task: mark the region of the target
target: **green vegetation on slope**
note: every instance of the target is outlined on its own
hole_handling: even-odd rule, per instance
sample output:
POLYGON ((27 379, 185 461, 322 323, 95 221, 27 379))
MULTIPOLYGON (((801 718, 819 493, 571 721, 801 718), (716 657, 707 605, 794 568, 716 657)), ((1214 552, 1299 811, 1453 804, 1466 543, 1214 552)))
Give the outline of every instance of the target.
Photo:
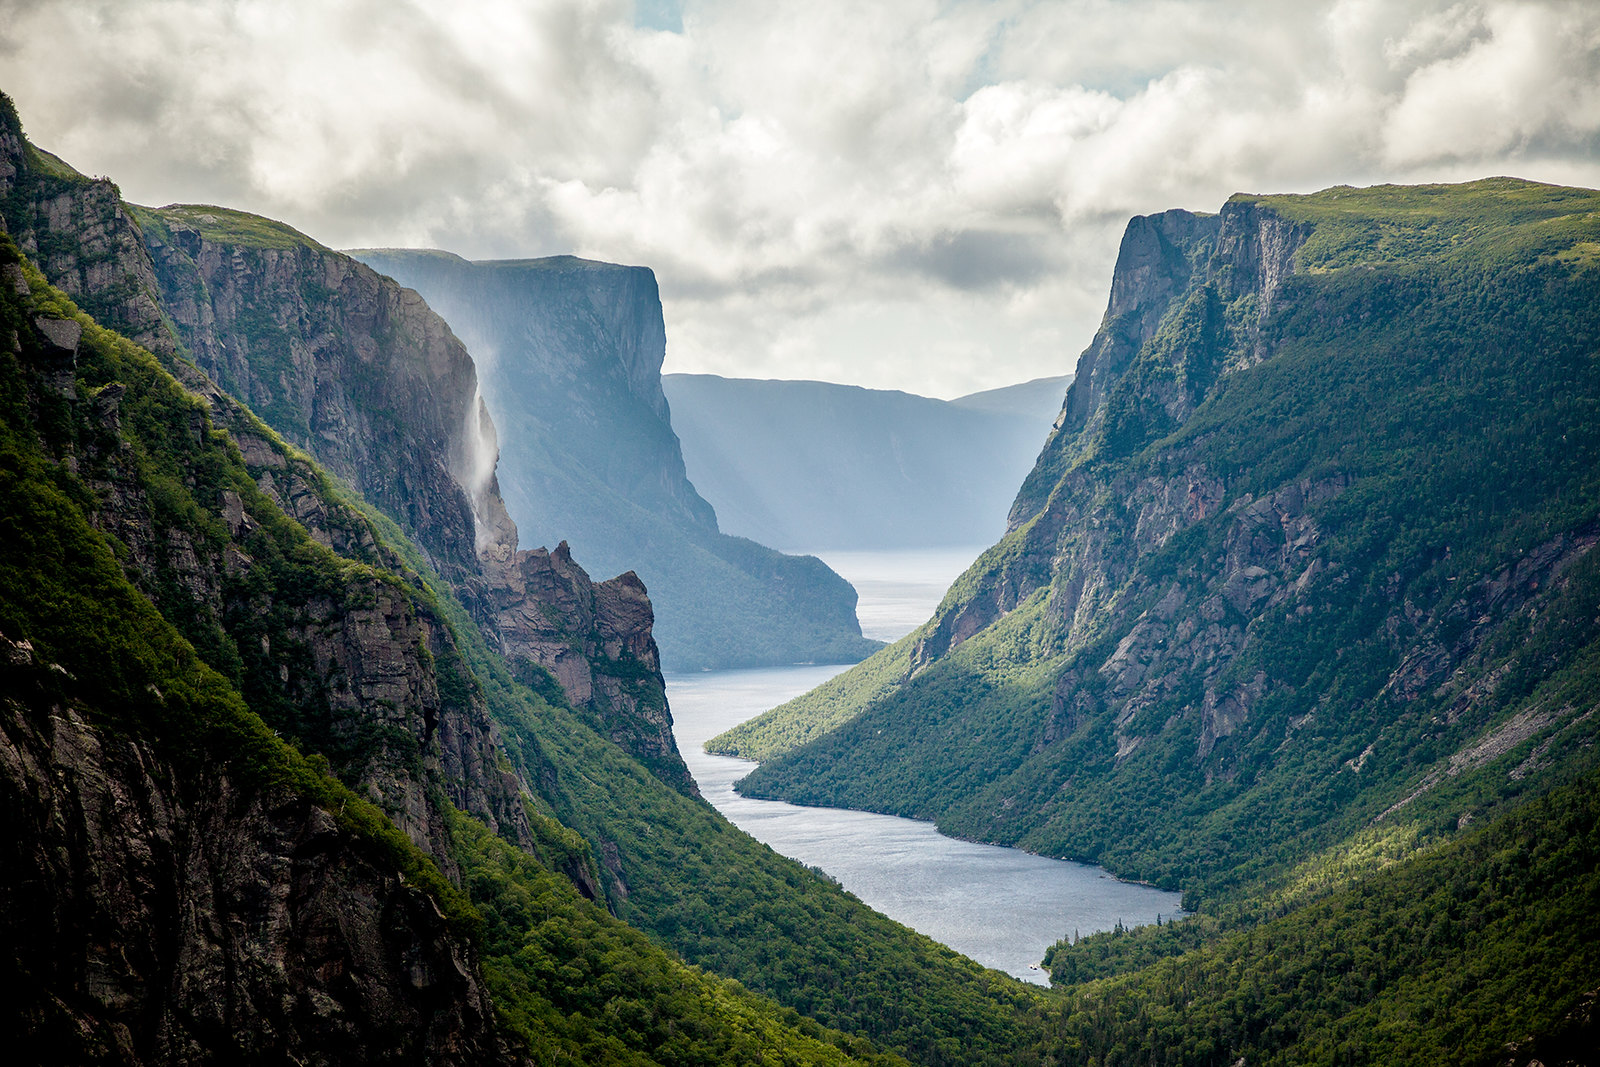
MULTIPOLYGON (((1241 1057, 1251 1064, 1386 1064, 1585 1062, 1600 1034, 1593 1013, 1594 992, 1600 988, 1600 945, 1594 916, 1600 904, 1600 778, 1592 774, 1457 841, 1437 847, 1284 916, 1221 937, 1203 948, 1150 964, 1133 973, 1072 989, 1047 1044, 1066 1062, 1183 1065, 1227 1064, 1241 1057)), ((1072 974, 1108 943, 1182 939, 1187 922, 1057 945, 1047 959, 1055 981, 1072 974)))
POLYGON ((706 752, 760 761, 796 748, 838 727, 904 679, 909 669, 910 652, 917 635, 912 633, 855 668, 828 681, 809 692, 717 736, 705 745, 706 752))
POLYGON ((323 250, 325 246, 283 223, 247 212, 210 205, 183 204, 156 209, 132 205, 128 208, 142 228, 160 235, 165 242, 174 243, 173 226, 178 225, 195 231, 203 238, 213 244, 251 248, 285 250, 303 247, 323 250))
MULTIPOLYGON (((1341 743, 1349 774, 1387 778, 1350 816, 1367 830, 1339 841, 1306 834, 1236 874, 1229 907, 1197 921, 1057 948, 1057 978, 1120 975, 1053 1001, 912 935, 735 832, 703 806, 675 795, 573 716, 512 679, 435 579, 397 573, 381 551, 342 560, 284 527, 271 535, 273 600, 395 592, 452 621, 462 658, 437 662, 441 692, 484 691, 509 737, 507 754, 535 788, 538 863, 456 816, 455 852, 474 911, 389 822, 268 731, 251 711, 275 683, 251 672, 238 620, 185 610, 180 568, 139 576, 169 616, 163 621, 120 572, 134 556, 85 521, 95 497, 84 478, 39 452, 39 442, 115 443, 80 415, 112 383, 131 385, 120 415, 141 461, 138 483, 165 525, 202 544, 230 538, 213 499, 219 490, 251 491, 223 437, 145 354, 90 327, 73 401, 25 384, 33 371, 4 355, 0 489, 6 502, 0 549, 0 632, 34 636, 40 649, 118 695, 103 728, 180 737, 174 765, 207 759, 301 789, 365 827, 381 856, 434 893, 477 938, 504 1022, 540 1055, 635 1062, 830 1062, 871 1049, 791 1014, 797 1009, 883 1039, 929 1063, 1192 1062, 1358 1062, 1499 1059, 1498 1044, 1540 1034, 1512 1060, 1593 1047, 1593 1028, 1562 1021, 1596 985, 1592 735, 1597 567, 1586 559, 1554 573, 1553 594, 1480 635, 1470 673, 1415 710, 1412 731, 1341 743), (609 904, 685 954, 783 998, 788 1012, 676 961, 578 896, 548 868, 598 877, 609 904), (1579 784, 1457 843, 1410 855, 1565 779, 1579 784), (1499 687, 1476 722, 1450 722, 1448 712, 1480 675, 1499 687)), ((981 697, 1043 712, 1066 655, 1055 647, 1043 590, 959 655, 971 675, 924 673, 953 706, 981 697)), ((984 733, 994 724, 956 719, 970 764, 997 747, 1015 756, 1093 726, 1068 720, 1066 736, 984 733)), ((1181 579, 1186 557, 1225 548, 1216 527, 1170 540, 1145 573, 1181 579)), ((1256 828, 1256 812, 1223 806, 1218 821, 1197 820, 1204 841, 1282 833, 1289 811, 1256 828)), ((1169 429, 1131 398, 1113 449, 1143 449, 1169 429)), ((1220 342, 1205 313, 1173 327, 1168 354, 1220 342)), ((1526 568, 1545 582, 1543 514, 1526 516, 1526 568)), ((1469 537, 1434 576, 1437 587, 1472 576, 1469 537)), ((1222 738, 1224 802, 1250 746, 1222 738)), ((1589 270, 1591 242, 1555 243, 1554 263, 1589 270)), ((1104 774, 1115 732, 1102 724, 1084 766, 1104 774)), ((423 576, 419 553, 381 520, 373 523, 423 576)), ((308 748, 319 743, 315 717, 290 731, 308 748)), ((1143 382, 1163 386, 1187 379, 1154 365, 1143 382)), ((952 602, 984 590, 983 574, 959 582, 952 602)), ((1022 542, 1008 540, 991 559, 1022 561, 1022 542)), ((1162 589, 1132 586, 1128 603, 1151 604, 1162 589)), ((1158 752, 1157 738, 1135 718, 1141 752, 1158 752)), ((0 324, 35 342, 26 315, 0 324)), ((1098 659, 1107 658, 1117 635, 1100 633, 1098 659)), ((1184 784, 1183 745, 1169 769, 1184 784)), ((1383 658, 1362 649, 1355 671, 1383 658)))
POLYGON ((921 1064, 1012 1064, 1012 1050, 1028 1044, 1041 1001, 1037 992, 999 972, 985 968, 865 907, 858 899, 733 827, 707 804, 678 794, 563 708, 552 707, 516 680, 488 649, 463 609, 441 595, 441 608, 463 637, 462 649, 501 727, 506 754, 536 790, 541 809, 582 834, 602 860, 603 889, 617 916, 657 937, 699 968, 738 980, 743 985, 831 1028, 864 1036, 921 1064))
POLYGON ((466 889, 485 918, 481 946, 484 970, 509 1028, 523 1040, 536 1063, 556 1063, 570 1056, 584 1063, 734 1064, 775 1062, 785 1064, 902 1063, 898 1058, 876 1052, 867 1042, 828 1031, 791 1010, 780 1013, 736 983, 685 966, 643 935, 579 896, 569 882, 459 813, 451 826, 466 889))
MULTIPOLYGON (((1197 899, 1241 891, 1354 833, 1393 804, 1407 803, 1395 818, 1437 821, 1440 827, 1559 782, 1595 727, 1583 716, 1597 690, 1596 561, 1588 553, 1600 510, 1600 267, 1571 253, 1600 236, 1599 194, 1495 181, 1405 194, 1427 206, 1381 215, 1386 232, 1373 256, 1285 278, 1258 336, 1226 300, 1219 320, 1186 297, 1106 397, 1107 419, 1090 424, 1058 486, 1050 508, 1080 508, 1113 538, 1097 573, 1062 574, 1050 596, 1069 596, 1068 582, 1110 580, 1117 590, 1093 624, 1072 633, 1045 602, 1031 599, 810 745, 764 763, 743 785, 749 794, 934 817, 947 832, 1106 863, 1119 872, 1193 890, 1197 899), (1304 496, 1314 538, 1280 598, 1250 600, 1254 571, 1228 570, 1230 556, 1253 551, 1293 558, 1283 522, 1251 534, 1243 515, 1284 486, 1304 496), (1166 540, 1138 540, 1137 485, 1218 480, 1222 499, 1166 540), (1153 636, 1165 600, 1204 628, 1214 613, 1226 659, 1171 662, 1153 636), (1159 421, 1187 367, 1233 365, 1258 344, 1268 358, 1221 376, 1178 428, 1159 421), (1217 707, 1232 698, 1249 711, 1217 730, 1217 707), (1484 770, 1496 745, 1521 757, 1484 770)), ((1337 240, 1318 241, 1323 216, 1344 211, 1339 190, 1268 205, 1318 227, 1300 253, 1315 264, 1340 263, 1337 240)), ((982 563, 962 583, 976 591, 987 578, 982 563)), ((1019 551, 1036 533, 1030 527, 1006 538, 1019 551)))
MULTIPOLYGON (((180 519, 178 543, 193 537, 213 564, 226 555, 229 528, 222 515, 223 492, 238 492, 248 515, 265 519, 261 543, 239 544, 256 564, 229 578, 259 586, 231 589, 242 610, 219 613, 184 590, 187 577, 157 544, 147 593, 271 728, 321 756, 347 781, 358 780, 366 760, 376 756, 415 772, 403 737, 365 730, 367 716, 332 714, 326 704, 340 679, 319 677, 290 630, 308 621, 295 611, 380 593, 448 635, 433 663, 440 698, 454 709, 480 691, 502 729, 502 753, 531 787, 540 857, 605 896, 607 905, 691 960, 827 1022, 882 1040, 929 1063, 1007 1062, 1038 995, 872 912, 853 898, 737 831, 707 806, 676 794, 573 713, 514 680, 446 587, 423 566, 421 553, 388 521, 361 521, 316 467, 244 413, 241 431, 269 440, 316 511, 324 512, 336 551, 318 545, 259 493, 224 436, 209 425, 202 406, 169 383, 161 387, 181 398, 145 451, 170 474, 148 493, 161 501, 163 523, 180 519), (176 442, 203 443, 203 462, 168 464, 176 442), (340 575, 357 575, 365 588, 340 586, 340 575), (562 825, 582 833, 576 845, 562 825)), ((96 352, 84 349, 77 388, 86 397, 127 376, 121 367, 95 364, 96 352)), ((88 412, 62 403, 60 413, 67 427, 88 412)), ((726 539, 759 554, 775 555, 748 542, 726 539)), ((124 398, 124 420, 140 406, 124 398)))
POLYGON ((670 790, 643 765, 606 740, 564 704, 553 704, 517 679, 487 644, 476 624, 389 519, 356 499, 384 537, 421 577, 419 584, 457 634, 465 663, 501 728, 504 754, 536 791, 532 799, 542 814, 581 834, 585 852, 602 859, 601 886, 607 905, 629 923, 655 936, 696 966, 730 978, 830 1028, 863 1035, 922 1064, 1005 1064, 1032 1039, 1042 1001, 1036 990, 970 960, 874 912, 851 894, 736 829, 708 805, 670 790))
MULTIPOLYGON (((481 945, 498 1008, 510 1031, 527 1039, 538 1062, 593 1061, 670 1064, 890 1062, 863 1041, 830 1032, 736 986, 696 971, 615 918, 579 899, 571 884, 458 813, 451 828, 467 878, 458 889, 374 806, 331 775, 321 752, 307 757, 276 735, 251 708, 238 687, 251 688, 248 669, 220 674, 130 580, 116 554, 126 550, 90 524, 96 490, 57 457, 70 454, 90 466, 89 442, 138 452, 141 483, 166 530, 195 530, 216 522, 205 502, 219 485, 253 489, 226 434, 211 428, 204 406, 161 369, 151 354, 96 326, 30 269, 29 281, 38 298, 26 306, 11 294, 0 302, 0 331, 22 338, 24 353, 0 355, 0 634, 31 642, 39 658, 67 670, 56 684, 89 710, 98 727, 148 744, 189 783, 220 771, 244 789, 288 789, 324 807, 344 827, 370 842, 373 857, 434 897, 461 933, 481 945), (43 381, 43 360, 29 317, 35 312, 73 317, 84 327, 75 390, 92 397, 113 383, 120 387, 120 434, 43 381)), ((319 596, 365 596, 362 587, 376 572, 313 543, 299 526, 283 518, 287 554, 255 561, 274 594, 293 600, 296 582, 319 596)), ((545 819, 551 852, 581 847, 545 819)), ((2 243, 0 263, 19 260, 13 246, 2 243)), ((193 615, 174 600, 166 605, 173 617, 193 615)))

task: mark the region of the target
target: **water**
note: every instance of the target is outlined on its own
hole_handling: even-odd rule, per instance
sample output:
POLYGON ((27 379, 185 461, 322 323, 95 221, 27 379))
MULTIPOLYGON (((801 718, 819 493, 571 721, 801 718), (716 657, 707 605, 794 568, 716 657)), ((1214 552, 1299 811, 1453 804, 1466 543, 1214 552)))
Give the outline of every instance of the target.
POLYGON ((962 548, 918 549, 889 552, 829 550, 812 551, 856 588, 859 597, 857 613, 864 636, 892 642, 901 638, 932 616, 949 585, 977 558, 985 546, 962 548))
MULTIPOLYGON (((842 809, 802 807, 738 796, 731 786, 755 765, 747 761, 706 754, 702 747, 708 738, 810 689, 847 668, 838 665, 804 666, 668 675, 667 682, 678 745, 705 798, 737 826, 783 854, 826 871, 873 908, 985 964, 1025 980, 1044 983, 1044 973, 1033 968, 1049 945, 1065 935, 1147 923, 1180 914, 1178 895, 1116 880, 1099 868, 1040 857, 1017 850, 956 840, 939 834, 931 823, 842 809)), ((902 636, 930 616, 946 586, 978 553, 974 550, 903 553, 817 553, 858 587, 864 631, 888 641, 902 636)))

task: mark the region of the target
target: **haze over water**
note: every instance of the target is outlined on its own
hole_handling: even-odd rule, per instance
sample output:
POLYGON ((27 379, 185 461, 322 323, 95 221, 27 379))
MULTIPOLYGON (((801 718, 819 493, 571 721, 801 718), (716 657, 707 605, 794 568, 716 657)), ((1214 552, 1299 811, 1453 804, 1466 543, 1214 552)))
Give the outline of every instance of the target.
MULTIPOLYGON (((708 738, 805 692, 848 668, 840 664, 671 674, 666 682, 679 748, 706 799, 736 825, 784 855, 826 871, 873 908, 985 964, 1027 981, 1046 982, 1044 972, 1030 969, 1051 943, 1065 935, 1147 923, 1180 914, 1180 895, 1117 881, 1099 868, 1035 856, 1018 850, 956 840, 939 834, 932 823, 841 809, 804 807, 738 796, 732 785, 754 766, 752 762, 706 754, 702 747, 708 738)), ((863 632, 883 640, 899 639, 929 617, 949 584, 980 552, 974 549, 885 552, 817 552, 858 589, 863 632)))

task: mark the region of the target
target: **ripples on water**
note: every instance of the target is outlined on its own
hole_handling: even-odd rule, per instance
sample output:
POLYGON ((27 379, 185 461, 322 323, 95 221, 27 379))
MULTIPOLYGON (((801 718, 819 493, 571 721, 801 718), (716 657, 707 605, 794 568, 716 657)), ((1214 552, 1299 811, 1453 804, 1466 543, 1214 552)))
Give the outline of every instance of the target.
MULTIPOLYGON (((824 870, 873 908, 985 964, 1026 980, 1046 982, 1043 972, 1031 969, 1051 943, 1066 935, 1146 923, 1179 914, 1179 895, 1115 880, 1099 868, 1044 858, 1016 850, 943 837, 930 823, 842 809, 804 807, 740 797, 731 786, 754 766, 752 762, 705 754, 702 744, 712 736, 805 692, 847 668, 839 665, 805 666, 668 675, 667 683, 678 745, 705 798, 736 825, 784 855, 824 870)), ((817 553, 858 588, 864 633, 885 640, 896 640, 928 618, 951 580, 978 554, 976 549, 886 553, 817 553)))

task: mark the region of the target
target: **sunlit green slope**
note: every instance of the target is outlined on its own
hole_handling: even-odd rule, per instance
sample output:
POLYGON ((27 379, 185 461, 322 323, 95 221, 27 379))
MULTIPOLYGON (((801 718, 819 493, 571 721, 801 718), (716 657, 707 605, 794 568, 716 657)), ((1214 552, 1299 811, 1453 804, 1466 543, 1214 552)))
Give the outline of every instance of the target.
POLYGON ((1373 825, 1419 824, 1435 835, 1564 780, 1596 734, 1600 498, 1600 193, 1494 178, 1461 186, 1340 188, 1308 196, 1234 197, 1217 217, 1171 212, 1129 224, 1104 325, 1080 363, 1061 426, 1017 496, 1010 533, 958 581, 932 621, 908 642, 722 742, 770 755, 827 721, 842 726, 768 761, 743 784, 747 793, 935 818, 948 832, 1103 862, 1119 872, 1207 893, 1250 882, 1373 825))

